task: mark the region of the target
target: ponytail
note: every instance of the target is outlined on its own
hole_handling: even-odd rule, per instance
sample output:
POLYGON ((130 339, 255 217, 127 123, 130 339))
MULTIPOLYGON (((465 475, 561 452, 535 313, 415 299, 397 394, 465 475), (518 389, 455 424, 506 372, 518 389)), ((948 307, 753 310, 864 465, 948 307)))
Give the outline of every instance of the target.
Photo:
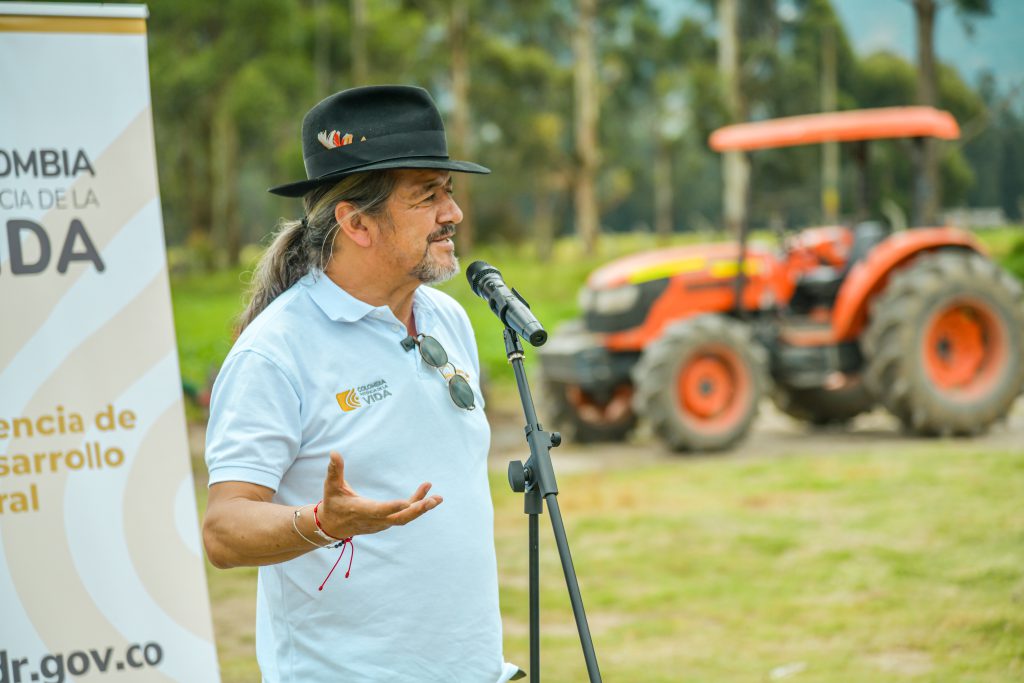
POLYGON ((281 220, 270 244, 256 265, 249 292, 250 302, 239 318, 237 329, 238 335, 275 299, 311 271, 325 269, 334 253, 334 238, 339 227, 335 214, 335 206, 342 201, 354 204, 356 214, 377 216, 385 213, 387 200, 396 185, 395 174, 386 170, 353 174, 332 185, 322 186, 308 193, 304 199, 306 217, 300 220, 281 220))

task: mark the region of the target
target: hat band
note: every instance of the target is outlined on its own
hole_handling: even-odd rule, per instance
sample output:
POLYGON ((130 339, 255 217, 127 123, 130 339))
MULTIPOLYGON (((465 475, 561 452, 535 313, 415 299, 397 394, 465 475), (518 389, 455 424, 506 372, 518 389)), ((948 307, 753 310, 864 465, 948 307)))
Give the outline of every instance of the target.
POLYGON ((350 144, 316 152, 304 159, 308 179, 312 180, 330 174, 336 173, 372 163, 411 157, 448 157, 445 133, 437 130, 396 133, 362 141, 355 140, 350 144))

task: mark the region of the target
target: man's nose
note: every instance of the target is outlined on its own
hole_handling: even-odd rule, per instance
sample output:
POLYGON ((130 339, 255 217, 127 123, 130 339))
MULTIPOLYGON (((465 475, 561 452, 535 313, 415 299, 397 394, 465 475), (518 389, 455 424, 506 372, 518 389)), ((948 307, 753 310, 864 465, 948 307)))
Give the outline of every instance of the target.
POLYGON ((453 197, 449 196, 447 201, 438 216, 438 222, 442 224, 458 224, 462 221, 464 216, 462 211, 453 197))

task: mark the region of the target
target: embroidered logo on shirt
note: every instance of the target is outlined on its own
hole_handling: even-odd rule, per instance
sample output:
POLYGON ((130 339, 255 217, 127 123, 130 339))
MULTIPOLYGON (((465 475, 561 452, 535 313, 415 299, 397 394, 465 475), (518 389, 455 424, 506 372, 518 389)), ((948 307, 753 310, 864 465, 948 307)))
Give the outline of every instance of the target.
POLYGON ((336 398, 341 409, 345 412, 349 412, 361 407, 361 404, 359 398, 355 393, 355 389, 350 389, 336 394, 336 398))
POLYGON ((350 412, 364 406, 368 406, 384 400, 392 395, 384 378, 337 393, 336 398, 340 407, 343 412, 350 412))

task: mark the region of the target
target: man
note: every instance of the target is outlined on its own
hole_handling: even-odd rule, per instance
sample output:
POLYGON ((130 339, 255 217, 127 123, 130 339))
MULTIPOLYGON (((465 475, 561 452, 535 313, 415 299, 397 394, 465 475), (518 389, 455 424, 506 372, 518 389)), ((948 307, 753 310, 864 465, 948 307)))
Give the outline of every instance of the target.
POLYGON ((257 602, 257 655, 265 682, 430 681, 502 682, 519 675, 517 667, 503 663, 491 502, 485 465, 490 436, 478 383, 479 365, 472 330, 464 311, 451 298, 423 284, 447 280, 459 270, 452 239, 463 214, 452 197, 452 172, 489 173, 485 167, 448 158, 442 121, 428 92, 415 87, 381 86, 347 90, 322 100, 304 118, 301 137, 308 179, 270 189, 277 194, 305 198, 306 216, 284 224, 255 271, 251 304, 242 317, 240 335, 224 364, 213 391, 206 455, 210 476, 209 502, 202 532, 207 553, 215 567, 260 566, 257 602), (331 574, 346 553, 344 576, 331 574))

